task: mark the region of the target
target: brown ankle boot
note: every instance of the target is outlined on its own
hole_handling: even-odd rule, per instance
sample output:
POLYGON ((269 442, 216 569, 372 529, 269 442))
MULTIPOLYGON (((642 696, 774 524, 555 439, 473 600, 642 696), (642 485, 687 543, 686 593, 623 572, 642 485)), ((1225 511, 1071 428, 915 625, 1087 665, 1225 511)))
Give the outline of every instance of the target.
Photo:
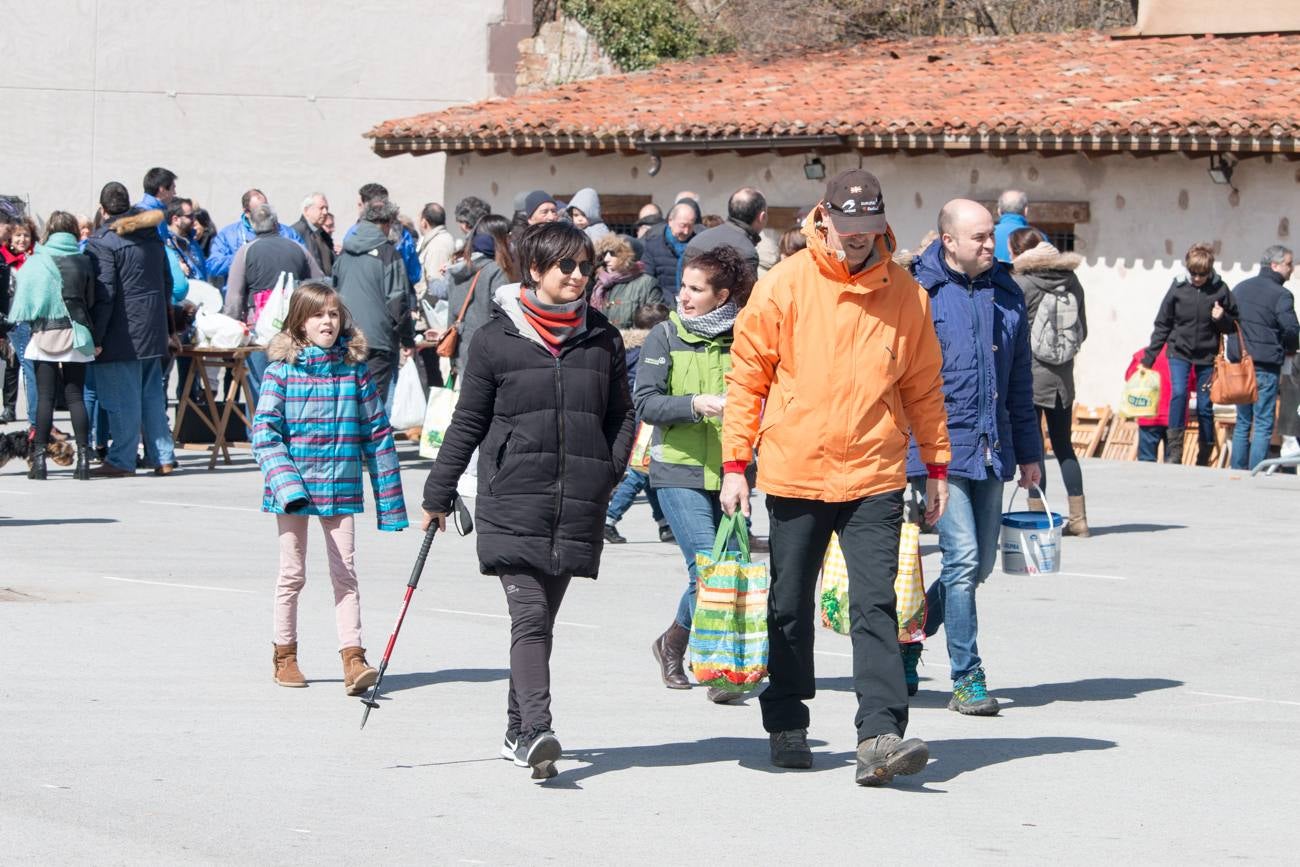
POLYGON ((297 642, 284 645, 274 645, 274 679, 277 684, 286 687, 300 688, 308 685, 306 680, 298 666, 296 658, 297 642))
POLYGON ((671 689, 691 689, 691 684, 685 673, 683 659, 689 639, 690 632, 675 622, 668 629, 652 643, 652 652, 661 669, 661 678, 665 686, 671 689))
POLYGON ((1090 537, 1090 530, 1087 522, 1085 496, 1069 496, 1069 516, 1063 531, 1064 536, 1090 537))
POLYGON ((344 684, 347 695, 356 696, 362 695, 377 680, 379 675, 377 670, 369 666, 365 658, 365 649, 360 647, 345 647, 340 652, 343 664, 344 684))

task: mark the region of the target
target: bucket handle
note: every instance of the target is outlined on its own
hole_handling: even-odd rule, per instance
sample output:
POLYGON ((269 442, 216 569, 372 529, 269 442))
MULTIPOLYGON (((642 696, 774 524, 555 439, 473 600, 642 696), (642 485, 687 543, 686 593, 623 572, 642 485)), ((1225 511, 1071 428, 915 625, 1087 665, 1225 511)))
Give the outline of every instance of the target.
MULTIPOLYGON (((1064 526, 1065 520, 1062 515, 1060 524, 1054 523, 1053 515, 1055 515, 1041 488, 1037 485, 1032 485, 1032 490, 1037 494, 1037 498, 1043 502, 1049 521, 1049 528, 1054 529, 1064 526)), ((1017 484, 1007 505, 1007 513, 1011 512, 1014 501, 1017 494, 1022 488, 1017 484)))

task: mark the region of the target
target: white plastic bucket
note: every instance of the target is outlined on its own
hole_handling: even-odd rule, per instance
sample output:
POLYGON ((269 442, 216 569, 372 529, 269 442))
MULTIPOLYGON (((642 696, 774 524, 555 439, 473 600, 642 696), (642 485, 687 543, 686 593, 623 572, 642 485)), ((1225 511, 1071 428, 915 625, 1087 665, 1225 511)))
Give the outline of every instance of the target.
POLYGON ((1002 516, 1000 545, 1003 573, 1013 575, 1032 575, 1053 574, 1061 571, 1060 553, 1064 517, 1052 511, 1042 491, 1035 486, 1034 491, 1044 504, 1045 512, 1012 510, 1016 494, 1021 489, 1017 486, 1013 492, 1006 511, 1002 516))

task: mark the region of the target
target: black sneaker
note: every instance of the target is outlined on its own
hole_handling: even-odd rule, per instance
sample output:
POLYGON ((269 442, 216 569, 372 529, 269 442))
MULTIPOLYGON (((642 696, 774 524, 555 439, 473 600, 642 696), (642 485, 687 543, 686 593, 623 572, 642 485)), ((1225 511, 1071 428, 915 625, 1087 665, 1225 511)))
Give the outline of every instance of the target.
POLYGON ((516 752, 519 736, 518 731, 508 730, 505 735, 500 752, 501 758, 511 761, 518 767, 527 767, 527 761, 522 761, 516 757, 516 752))
POLYGON ((855 779, 860 786, 882 786, 888 784, 897 775, 911 775, 919 772, 926 766, 929 757, 928 746, 924 741, 914 738, 904 741, 900 736, 892 734, 882 734, 859 742, 857 749, 857 767, 855 779))
POLYGON ((659 526, 659 538, 662 543, 667 543, 676 544, 676 539, 670 526, 666 524, 659 526))
POLYGON ((796 769, 810 769, 814 760, 807 742, 807 729, 795 729, 769 734, 771 763, 778 767, 796 769))
POLYGON ((514 752, 515 765, 532 767, 532 780, 545 780, 555 777, 558 771, 554 763, 561 757, 562 748, 555 734, 549 729, 535 731, 530 738, 520 737, 514 752))
POLYGON ((607 543, 614 544, 623 544, 627 542, 627 539, 621 535, 617 529, 616 525, 607 523, 604 527, 604 539, 607 543))
POLYGON ((0 424, 6 424, 14 422, 16 419, 16 414, 14 408, 5 407, 0 413, 0 424))

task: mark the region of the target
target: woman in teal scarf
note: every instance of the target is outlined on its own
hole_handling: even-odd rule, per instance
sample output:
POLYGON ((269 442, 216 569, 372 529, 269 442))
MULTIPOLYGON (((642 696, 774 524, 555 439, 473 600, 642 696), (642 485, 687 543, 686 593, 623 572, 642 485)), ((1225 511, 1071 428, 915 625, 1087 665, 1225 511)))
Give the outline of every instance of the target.
POLYGON ((42 480, 47 478, 45 455, 52 426, 56 387, 61 375, 78 451, 74 478, 89 480, 88 422, 84 399, 86 365, 94 360, 96 352, 88 314, 94 302, 95 280, 89 259, 79 251, 77 219, 73 215, 58 210, 49 216, 45 243, 37 248, 17 277, 15 294, 9 317, 13 322, 29 322, 33 333, 25 356, 35 364, 37 404, 29 478, 42 480))

